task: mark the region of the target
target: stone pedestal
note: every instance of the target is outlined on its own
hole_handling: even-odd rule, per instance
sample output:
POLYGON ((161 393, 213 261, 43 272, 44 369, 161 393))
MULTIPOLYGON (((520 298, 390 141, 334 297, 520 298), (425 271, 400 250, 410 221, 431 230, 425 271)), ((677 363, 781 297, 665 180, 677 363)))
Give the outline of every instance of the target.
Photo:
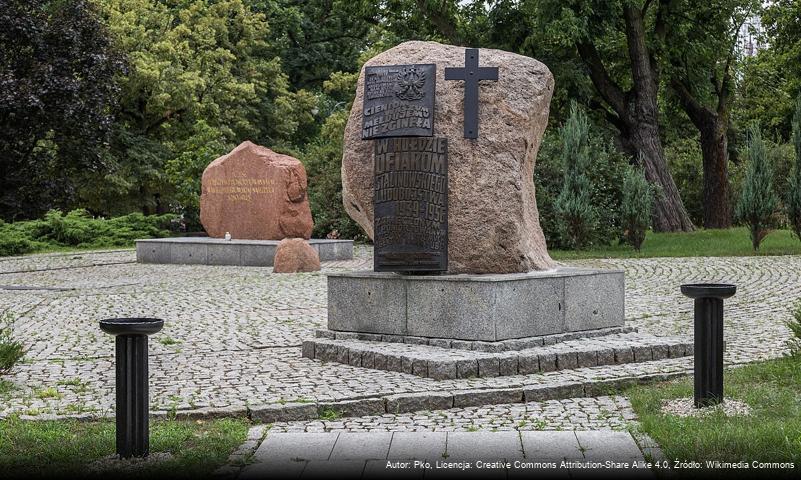
POLYGON ((412 275, 367 271, 328 274, 328 329, 334 331, 494 342, 513 339, 624 326, 624 273, 620 270, 603 270, 560 267, 553 270, 506 274, 412 275))
MULTIPOLYGON (((239 266, 273 266, 276 249, 280 242, 276 240, 228 240, 206 237, 179 237, 175 238, 144 239, 136 241, 137 263, 218 265, 239 266)), ((307 243, 319 253, 320 261, 351 260, 353 251, 353 241, 336 239, 310 239, 307 243)))

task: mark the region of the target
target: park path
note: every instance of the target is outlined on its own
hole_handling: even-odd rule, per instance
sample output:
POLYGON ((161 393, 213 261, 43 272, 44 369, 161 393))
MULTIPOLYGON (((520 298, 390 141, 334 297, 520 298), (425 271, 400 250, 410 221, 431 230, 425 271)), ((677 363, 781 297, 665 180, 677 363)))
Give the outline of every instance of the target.
POLYGON ((531 478, 545 474, 560 478, 569 478, 586 474, 588 469, 638 478, 655 478, 640 447, 629 432, 580 430, 575 431, 379 432, 268 433, 255 452, 250 463, 239 472, 238 479, 285 478, 305 479, 322 478, 440 478, 473 476, 483 478, 531 478))
MULTIPOLYGON (((626 364, 579 368, 537 374, 448 380, 435 380, 406 374, 302 359, 300 344, 326 325, 326 273, 371 268, 372 250, 358 246, 353 261, 324 262, 322 272, 274 275, 271 268, 136 264, 134 251, 84 252, 16 257, 0 260, 0 313, 13 322, 13 335, 27 347, 26 358, 5 377, 15 385, 0 401, 0 418, 16 413, 26 418, 78 417, 90 418, 114 415, 113 340, 98 330, 98 319, 119 316, 153 316, 165 319, 165 328, 150 341, 151 403, 154 415, 196 418, 219 416, 248 416, 256 421, 314 420, 320 411, 333 406, 348 417, 386 414, 388 404, 403 404, 405 412, 516 403, 526 400, 525 389, 551 392, 556 399, 599 395, 624 383, 646 378, 658 380, 688 373, 693 365, 690 357, 626 364)), ((679 292, 679 284, 696 281, 732 282, 738 285, 737 295, 726 302, 726 363, 735 364, 782 356, 789 333, 785 324, 801 294, 801 256, 763 257, 614 259, 567 262, 572 265, 625 269, 626 275, 626 325, 655 336, 691 335, 692 303, 679 292)), ((582 411, 579 405, 565 405, 565 411, 582 411)))

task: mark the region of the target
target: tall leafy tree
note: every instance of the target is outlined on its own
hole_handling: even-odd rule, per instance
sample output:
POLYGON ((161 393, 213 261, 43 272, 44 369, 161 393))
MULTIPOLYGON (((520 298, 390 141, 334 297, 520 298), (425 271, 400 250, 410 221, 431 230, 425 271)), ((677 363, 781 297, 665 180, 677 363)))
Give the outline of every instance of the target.
POLYGON ((545 1, 523 0, 524 7, 539 19, 540 31, 551 36, 556 44, 578 56, 593 85, 596 95, 593 104, 618 131, 622 146, 635 157, 642 160, 646 178, 661 190, 655 199, 654 218, 654 229, 658 231, 688 231, 694 228, 681 200, 678 190, 668 169, 660 136, 659 110, 659 94, 662 71, 660 61, 665 45, 671 0, 645 1, 630 0, 604 1, 595 0, 545 1))
POLYGON ((729 158, 728 136, 734 92, 733 70, 739 53, 736 49, 738 37, 744 22, 753 16, 758 8, 757 2, 750 0, 716 0, 709 2, 696 2, 688 0, 673 0, 665 12, 668 18, 665 39, 664 58, 671 91, 699 134, 703 165, 703 223, 706 228, 727 228, 731 226, 732 216, 728 168, 729 158))
MULTIPOLYGON (((392 0, 379 5, 401 4, 404 8, 385 9, 380 15, 389 18, 387 27, 401 38, 429 38, 476 46, 496 46, 565 63, 557 67, 581 83, 580 77, 589 76, 592 82, 592 105, 617 129, 622 146, 636 159, 643 158, 646 177, 659 188, 654 211, 654 229, 662 231, 690 230, 694 228, 668 169, 660 137, 658 95, 660 84, 660 54, 664 44, 669 0, 652 1, 548 0, 510 0, 469 2, 425 0, 392 0)), ((563 92, 556 91, 557 102, 563 92)), ((557 75, 558 86, 564 82, 557 75)))
POLYGON ((787 202, 786 206, 788 219, 791 227, 796 236, 801 240, 801 95, 799 95, 796 101, 796 108, 792 122, 792 140, 794 148, 795 160, 793 171, 789 181, 787 202))
MULTIPOLYGON (((240 0, 99 0, 119 48, 127 53, 131 72, 120 78, 121 98, 112 150, 116 168, 106 174, 106 184, 115 187, 124 209, 133 203, 145 213, 165 211, 176 193, 185 199, 186 185, 178 185, 177 171, 194 172, 203 165, 182 168, 189 165, 184 147, 191 148, 197 138, 214 138, 215 150, 249 139, 273 147, 285 146, 301 123, 314 121, 310 113, 317 100, 307 92, 291 92, 279 59, 271 54, 267 40, 270 28, 264 15, 253 11, 240 0), (168 175, 164 164, 170 159, 175 159, 168 175)), ((221 151, 205 150, 203 154, 194 156, 195 160, 212 158, 221 151)), ((185 178, 190 184, 197 179, 185 178)))
POLYGON ((322 0, 310 1, 288 0, 245 0, 253 11, 264 14, 270 26, 267 36, 270 54, 281 58, 283 70, 288 76, 293 88, 321 90, 323 83, 335 72, 349 72, 357 69, 359 56, 374 38, 377 20, 359 4, 363 0, 322 0))
POLYGON ((93 5, 83 0, 0 0, 0 170, 0 217, 7 220, 37 216, 49 208, 69 208, 75 200, 81 179, 86 172, 102 170, 104 166, 103 152, 113 120, 112 113, 118 90, 113 78, 123 69, 123 62, 113 47, 93 5))

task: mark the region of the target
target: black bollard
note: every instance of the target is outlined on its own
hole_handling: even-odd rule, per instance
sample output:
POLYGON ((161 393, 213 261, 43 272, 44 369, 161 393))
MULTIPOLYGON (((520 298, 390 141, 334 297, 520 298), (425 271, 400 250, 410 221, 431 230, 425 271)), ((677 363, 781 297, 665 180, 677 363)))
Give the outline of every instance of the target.
POLYGON ((681 292, 685 295, 694 299, 694 403, 696 408, 720 404, 723 400, 723 300, 735 294, 737 286, 729 284, 686 284, 681 286, 681 292))
POLYGON ((148 336, 162 330, 163 320, 152 318, 115 318, 100 321, 100 328, 105 332, 116 336, 116 452, 121 458, 146 457, 149 452, 149 399, 148 376, 148 336))

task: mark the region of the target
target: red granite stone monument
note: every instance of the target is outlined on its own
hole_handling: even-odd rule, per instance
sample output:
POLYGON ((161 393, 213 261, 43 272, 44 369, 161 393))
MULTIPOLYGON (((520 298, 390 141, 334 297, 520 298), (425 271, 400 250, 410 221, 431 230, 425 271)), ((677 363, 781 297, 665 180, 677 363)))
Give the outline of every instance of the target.
POLYGON ((200 201, 201 223, 210 237, 223 238, 228 231, 234 239, 267 240, 282 240, 286 238, 310 238, 313 224, 307 194, 307 179, 305 170, 300 161, 290 156, 277 153, 267 148, 245 141, 228 154, 213 161, 205 170, 202 177, 202 192, 200 201))

